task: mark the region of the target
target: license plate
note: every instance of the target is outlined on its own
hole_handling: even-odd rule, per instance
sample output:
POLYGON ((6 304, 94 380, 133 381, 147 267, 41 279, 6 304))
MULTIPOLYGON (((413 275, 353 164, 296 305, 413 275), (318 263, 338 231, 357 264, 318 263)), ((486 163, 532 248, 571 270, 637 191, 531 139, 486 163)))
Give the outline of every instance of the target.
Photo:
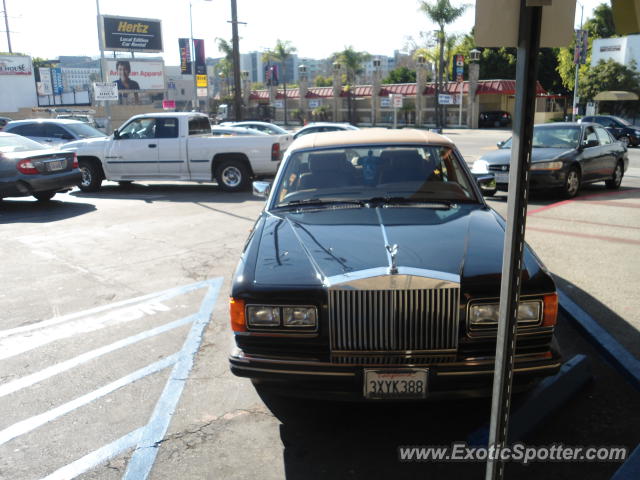
POLYGON ((497 183, 508 183, 509 179, 509 174, 508 172, 506 173, 496 173, 494 174, 496 182, 497 183))
POLYGON ((400 370, 365 370, 364 375, 364 392, 365 398, 372 399, 421 399, 426 398, 427 392, 427 381, 428 369, 402 369, 400 370))
POLYGON ((58 160, 54 161, 51 161, 47 162, 47 166, 49 171, 53 171, 62 170, 66 165, 66 161, 64 160, 58 160))

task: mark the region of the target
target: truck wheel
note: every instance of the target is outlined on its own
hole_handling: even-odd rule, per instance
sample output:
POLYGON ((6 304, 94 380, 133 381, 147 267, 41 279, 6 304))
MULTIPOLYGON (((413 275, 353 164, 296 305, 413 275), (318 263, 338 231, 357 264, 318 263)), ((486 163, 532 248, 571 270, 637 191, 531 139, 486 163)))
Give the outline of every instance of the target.
POLYGON ((99 190, 102 182, 102 172, 95 163, 88 161, 79 161, 79 168, 82 175, 80 184, 78 185, 81 190, 85 192, 95 192, 99 190))
POLYGON ((33 195, 37 200, 43 202, 51 200, 54 197, 56 193, 55 191, 42 191, 40 192, 35 192, 33 195))
POLYGON ((235 160, 225 160, 220 163, 216 169, 216 180, 218 184, 224 191, 231 192, 236 192, 248 189, 250 172, 242 162, 235 160))

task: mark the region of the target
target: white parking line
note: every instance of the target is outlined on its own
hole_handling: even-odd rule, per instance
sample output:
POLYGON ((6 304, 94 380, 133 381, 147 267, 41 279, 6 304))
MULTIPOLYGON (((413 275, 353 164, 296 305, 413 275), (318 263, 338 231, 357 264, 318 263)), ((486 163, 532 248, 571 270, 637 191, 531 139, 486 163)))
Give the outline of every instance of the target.
POLYGON ((0 431, 0 446, 19 436, 29 432, 70 412, 127 385, 147 376, 158 372, 176 363, 180 358, 180 351, 134 372, 91 392, 45 412, 16 423, 0 431))
POLYGON ((113 442, 100 448, 69 464, 42 478, 41 480, 68 480, 76 477, 100 464, 105 462, 116 456, 120 453, 136 445, 145 427, 141 427, 127 434, 113 442))
POLYGON ((160 334, 164 333, 187 324, 193 321, 197 318, 197 314, 189 316, 166 324, 140 333, 123 339, 108 345, 89 351, 70 359, 46 368, 40 371, 34 373, 0 385, 0 397, 13 393, 76 367, 82 364, 106 354, 160 334))
POLYGON ((97 307, 83 311, 52 318, 47 320, 10 329, 4 330, 0 330, 0 338, 21 333, 39 329, 61 323, 125 306, 143 302, 152 299, 159 302, 208 286, 208 280, 170 289, 145 295, 130 299, 117 302, 110 304, 97 307))
POLYGON ((222 282, 221 278, 211 284, 204 300, 198 313, 199 318, 194 323, 184 344, 179 361, 175 365, 155 408, 150 420, 145 429, 135 451, 130 460, 123 479, 128 480, 143 480, 147 478, 154 464, 158 451, 159 443, 164 437, 194 362, 195 356, 201 343, 204 330, 210 319, 210 313, 213 311, 222 282))

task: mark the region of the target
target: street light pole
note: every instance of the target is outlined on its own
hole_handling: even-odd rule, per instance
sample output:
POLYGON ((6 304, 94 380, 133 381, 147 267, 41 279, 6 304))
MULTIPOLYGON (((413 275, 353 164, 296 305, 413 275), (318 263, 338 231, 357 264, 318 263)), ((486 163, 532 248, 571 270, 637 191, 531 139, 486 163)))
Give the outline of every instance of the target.
POLYGON ((8 20, 8 15, 6 7, 6 0, 3 0, 3 9, 5 24, 7 38, 8 48, 9 53, 13 53, 12 50, 10 35, 9 25, 8 20))
POLYGON ((193 89, 194 87, 192 102, 192 109, 196 111, 198 106, 197 93, 197 81, 195 59, 195 49, 193 33, 192 12, 192 3, 190 0, 189 5, 190 33, 190 58, 193 77, 193 89))
MULTIPOLYGON (((575 122, 577 103, 578 98, 577 93, 578 93, 579 75, 580 60, 578 56, 578 58, 575 67, 574 89, 573 94, 572 117, 572 122, 575 122)), ((581 13, 580 30, 582 30, 583 23, 583 19, 584 5, 580 3, 581 9, 581 13)), ((574 49, 578 47, 578 39, 576 36, 576 41, 574 49)), ((575 53, 574 56, 575 59, 575 53)))
POLYGON ((242 102, 241 81, 240 66, 239 43, 238 29, 237 10, 236 0, 231 0, 232 26, 233 65, 234 79, 234 99, 235 121, 242 121, 242 102))
MULTIPOLYGON (((98 30, 99 39, 100 59, 101 78, 102 82, 108 82, 108 75, 106 72, 104 49, 104 40, 103 23, 101 17, 99 0, 96 0, 98 30)), ((106 118, 106 124, 105 126, 107 134, 111 133, 112 127, 111 121, 112 119, 111 105, 110 100, 105 100, 104 106, 106 118)))

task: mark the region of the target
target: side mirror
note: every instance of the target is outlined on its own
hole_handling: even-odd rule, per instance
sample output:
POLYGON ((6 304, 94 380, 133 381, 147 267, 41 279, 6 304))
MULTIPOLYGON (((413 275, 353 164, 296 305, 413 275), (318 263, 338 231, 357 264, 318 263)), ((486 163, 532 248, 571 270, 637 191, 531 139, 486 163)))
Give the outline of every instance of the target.
POLYGON ((113 132, 113 135, 114 139, 119 139, 120 137, 119 132, 116 128, 113 132))
POLYGON ((263 198, 267 199, 270 193, 271 185, 271 182, 260 181, 253 181, 253 195, 257 197, 263 198))
POLYGON ((502 149, 503 145, 504 145, 505 141, 498 141, 500 142, 496 142, 498 143, 496 144, 499 149, 502 149))
POLYGON ((586 148, 591 148, 599 145, 598 140, 594 139, 590 139, 592 140, 587 140, 583 143, 583 147, 586 148))
POLYGON ((477 183, 483 194, 484 195, 492 196, 496 193, 497 187, 495 177, 493 173, 487 174, 480 174, 474 175, 477 183))

